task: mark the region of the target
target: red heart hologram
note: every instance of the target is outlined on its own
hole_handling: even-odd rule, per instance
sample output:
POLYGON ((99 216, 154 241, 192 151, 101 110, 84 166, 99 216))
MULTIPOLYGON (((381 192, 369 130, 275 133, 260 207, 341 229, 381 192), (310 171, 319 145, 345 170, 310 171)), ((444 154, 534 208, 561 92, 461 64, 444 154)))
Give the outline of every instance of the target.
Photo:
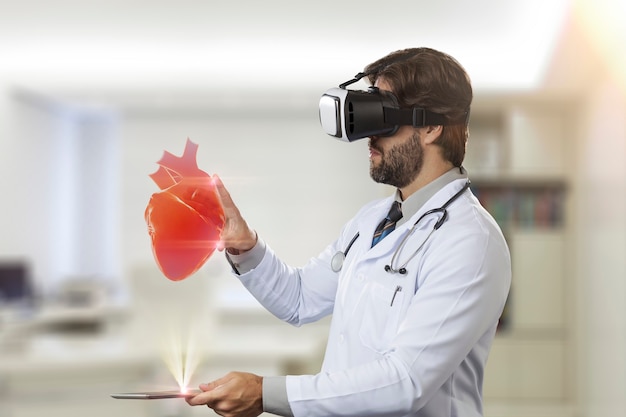
POLYGON ((187 139, 183 155, 178 157, 166 151, 158 162, 159 166, 158 170, 150 176, 162 191, 152 194, 144 214, 152 244, 153 254, 160 269, 167 278, 173 281, 180 281, 195 273, 209 258, 215 250, 224 224, 224 212, 210 175, 198 168, 196 158, 198 145, 187 139))

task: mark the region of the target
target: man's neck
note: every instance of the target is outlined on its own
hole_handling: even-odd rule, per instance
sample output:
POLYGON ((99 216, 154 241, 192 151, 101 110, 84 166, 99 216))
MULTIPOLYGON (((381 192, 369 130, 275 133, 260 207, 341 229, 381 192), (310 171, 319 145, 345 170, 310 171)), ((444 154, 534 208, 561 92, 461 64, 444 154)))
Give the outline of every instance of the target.
POLYGON ((448 161, 438 159, 431 162, 427 167, 426 163, 418 175, 410 184, 405 187, 400 188, 400 192, 403 200, 406 200, 409 196, 430 183, 453 168, 453 164, 448 161))

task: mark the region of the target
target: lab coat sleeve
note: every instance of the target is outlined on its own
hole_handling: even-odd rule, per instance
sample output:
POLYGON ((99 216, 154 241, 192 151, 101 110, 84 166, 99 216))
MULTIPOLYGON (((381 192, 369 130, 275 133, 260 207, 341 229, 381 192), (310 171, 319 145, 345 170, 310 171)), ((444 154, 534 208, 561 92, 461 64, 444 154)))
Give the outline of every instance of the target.
MULTIPOLYGON (((472 378, 466 382, 469 386, 480 385, 486 354, 470 355, 471 350, 488 350, 495 326, 505 303, 510 283, 510 260, 506 246, 501 239, 488 233, 467 232, 457 228, 454 233, 440 233, 429 247, 419 268, 420 286, 412 297, 406 313, 387 349, 377 359, 346 369, 312 375, 287 376, 288 399, 295 416, 353 415, 358 416, 399 416, 414 413, 425 405, 442 386, 452 380, 460 366, 472 368, 476 372, 458 372, 459 377, 472 378), (489 341, 481 345, 482 337, 489 341)), ((451 404, 442 404, 441 415, 448 415, 451 404)))
POLYGON ((253 270, 237 276, 248 290, 264 307, 278 318, 296 326, 316 321, 332 313, 337 287, 337 274, 330 269, 330 261, 336 247, 336 243, 330 245, 317 257, 312 259, 303 267, 299 268, 291 267, 279 259, 270 247, 266 245, 264 256, 259 265, 253 270))
POLYGON ((326 247, 318 256, 311 259, 305 266, 297 268, 289 266, 279 259, 269 245, 265 244, 264 254, 259 264, 254 269, 240 273, 237 277, 247 289, 264 307, 278 318, 296 326, 316 321, 332 313, 338 285, 339 274, 331 270, 331 259, 340 250, 344 250, 353 237, 358 233, 357 220, 379 202, 375 201, 360 209, 355 216, 344 225, 338 239, 326 247))

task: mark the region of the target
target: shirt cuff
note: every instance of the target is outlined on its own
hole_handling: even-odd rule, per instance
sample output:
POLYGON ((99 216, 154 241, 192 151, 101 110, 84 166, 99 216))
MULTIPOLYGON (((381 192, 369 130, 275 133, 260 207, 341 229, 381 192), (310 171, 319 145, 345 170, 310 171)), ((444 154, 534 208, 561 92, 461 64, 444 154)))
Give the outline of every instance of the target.
POLYGON ((240 275, 247 273, 256 268, 261 262, 265 254, 266 244, 261 238, 257 238, 257 242, 253 248, 241 254, 236 255, 224 251, 227 259, 234 273, 240 275))
POLYGON ((293 413, 289 404, 288 399, 286 385, 286 377, 282 376, 275 376, 271 377, 263 377, 262 390, 263 411, 285 417, 293 417, 293 413))

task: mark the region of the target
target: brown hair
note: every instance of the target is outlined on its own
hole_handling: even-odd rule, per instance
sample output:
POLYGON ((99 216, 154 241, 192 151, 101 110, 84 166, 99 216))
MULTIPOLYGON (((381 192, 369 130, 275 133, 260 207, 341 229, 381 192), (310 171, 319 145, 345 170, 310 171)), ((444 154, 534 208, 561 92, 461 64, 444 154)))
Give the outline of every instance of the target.
POLYGON ((465 155, 465 148, 469 135, 468 124, 470 107, 473 95, 469 77, 461 65, 452 57, 442 52, 427 48, 411 48, 394 52, 368 65, 364 71, 372 85, 381 76, 390 84, 394 94, 397 98, 401 108, 421 107, 436 113, 444 115, 447 121, 440 136, 435 142, 442 150, 442 156, 456 166, 461 166, 465 155))

